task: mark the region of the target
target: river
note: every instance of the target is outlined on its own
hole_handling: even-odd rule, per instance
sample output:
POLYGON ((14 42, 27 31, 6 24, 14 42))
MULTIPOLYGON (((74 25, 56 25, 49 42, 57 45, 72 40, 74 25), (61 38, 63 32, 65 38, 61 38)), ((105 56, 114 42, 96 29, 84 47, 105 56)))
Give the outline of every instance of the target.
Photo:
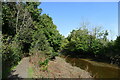
POLYGON ((64 60, 67 60, 65 61, 73 65, 74 66, 80 67, 80 68, 85 70, 89 72, 89 74, 90 72, 92 76, 96 78, 120 78, 120 68, 118 66, 111 64, 101 62, 93 61, 90 59, 86 59, 76 58, 72 58, 68 57, 64 60))

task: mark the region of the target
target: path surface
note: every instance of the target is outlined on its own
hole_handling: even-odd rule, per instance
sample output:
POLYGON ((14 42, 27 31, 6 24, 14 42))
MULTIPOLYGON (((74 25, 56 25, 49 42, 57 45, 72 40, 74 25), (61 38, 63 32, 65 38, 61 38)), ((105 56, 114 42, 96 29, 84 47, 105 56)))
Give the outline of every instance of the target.
POLYGON ((13 70, 12 71, 10 75, 9 74, 8 78, 28 78, 28 74, 29 62, 29 57, 25 57, 27 58, 23 58, 21 61, 19 65, 17 65, 17 67, 13 70))
MULTIPOLYGON (((56 58, 54 61, 50 61, 48 65, 48 71, 40 71, 40 68, 33 68, 36 69, 37 73, 37 74, 34 75, 38 76, 34 78, 42 78, 40 77, 47 78, 91 78, 90 74, 84 70, 80 69, 81 68, 71 66, 70 64, 66 62, 63 58, 57 57, 56 58)), ((20 63, 20 64, 17 65, 17 66, 11 73, 8 77, 9 78, 29 78, 28 75, 28 69, 30 64, 29 61, 29 57, 25 57, 27 58, 23 58, 20 63)))

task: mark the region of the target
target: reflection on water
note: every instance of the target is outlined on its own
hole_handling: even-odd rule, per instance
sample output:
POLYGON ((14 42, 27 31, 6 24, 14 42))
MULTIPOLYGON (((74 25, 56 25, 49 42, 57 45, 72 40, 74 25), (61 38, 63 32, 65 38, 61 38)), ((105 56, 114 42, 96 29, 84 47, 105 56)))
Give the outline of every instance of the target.
POLYGON ((80 67, 82 69, 86 70, 91 73, 93 77, 100 78, 120 78, 120 68, 117 67, 117 66, 105 63, 103 63, 87 60, 89 59, 80 59, 67 57, 66 60, 66 61, 74 66, 80 67))

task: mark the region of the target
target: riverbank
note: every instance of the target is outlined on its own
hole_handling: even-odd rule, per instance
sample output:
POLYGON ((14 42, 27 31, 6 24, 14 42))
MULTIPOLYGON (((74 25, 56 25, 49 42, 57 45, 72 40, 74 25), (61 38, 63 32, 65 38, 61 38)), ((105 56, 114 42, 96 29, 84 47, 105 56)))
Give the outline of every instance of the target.
POLYGON ((74 58, 66 57, 65 60, 69 63, 74 66, 76 66, 82 69, 87 71, 88 72, 92 74, 93 77, 94 75, 94 78, 120 78, 120 69, 117 65, 100 62, 94 61, 92 59, 74 58))
POLYGON ((23 58, 13 71, 11 73, 8 78, 120 78, 120 68, 114 65, 100 62, 93 61, 89 59, 82 59, 66 57, 67 58, 59 57, 55 57, 57 58, 53 60, 49 60, 49 62, 47 66, 46 70, 42 70, 38 63, 36 62, 40 60, 40 56, 41 57, 45 59, 41 54, 41 56, 35 55, 37 56, 34 56, 23 58))
POLYGON ((35 66, 33 67, 34 71, 34 78, 92 78, 90 74, 91 73, 89 73, 86 71, 74 66, 74 67, 70 64, 66 62, 64 58, 58 57, 56 57, 56 59, 52 61, 49 61, 48 65, 47 68, 48 66, 47 71, 44 71, 40 70, 39 66, 37 69, 35 66))

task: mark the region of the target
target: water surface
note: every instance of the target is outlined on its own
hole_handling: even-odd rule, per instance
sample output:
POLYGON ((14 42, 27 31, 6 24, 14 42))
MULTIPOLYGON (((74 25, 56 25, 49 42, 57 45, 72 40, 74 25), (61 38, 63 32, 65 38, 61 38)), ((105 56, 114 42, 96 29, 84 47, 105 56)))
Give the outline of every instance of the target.
POLYGON ((120 68, 118 66, 106 63, 101 62, 91 61, 90 59, 86 59, 74 58, 67 57, 66 60, 66 61, 74 66, 80 67, 80 68, 85 70, 91 73, 92 76, 96 78, 120 78, 120 68))

